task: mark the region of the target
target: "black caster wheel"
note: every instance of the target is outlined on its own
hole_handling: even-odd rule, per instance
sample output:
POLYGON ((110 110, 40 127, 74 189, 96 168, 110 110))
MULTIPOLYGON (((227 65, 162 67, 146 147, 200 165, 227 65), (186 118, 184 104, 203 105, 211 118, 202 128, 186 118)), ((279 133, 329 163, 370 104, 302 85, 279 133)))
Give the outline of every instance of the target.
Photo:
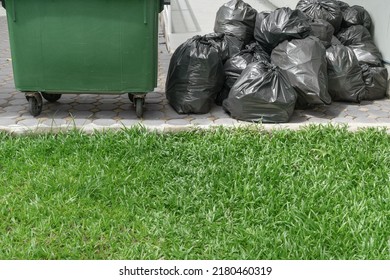
POLYGON ((134 99, 135 101, 136 115, 138 118, 142 118, 143 114, 143 110, 144 100, 143 98, 136 98, 134 99))
POLYGON ((28 109, 31 115, 35 117, 41 114, 43 105, 43 102, 42 97, 40 93, 35 93, 26 95, 28 102, 28 109))
POLYGON ((42 93, 43 98, 49 102, 52 102, 53 103, 57 101, 61 98, 62 95, 60 94, 54 94, 42 93))
POLYGON ((134 95, 130 93, 128 93, 128 97, 131 102, 134 103, 134 95))

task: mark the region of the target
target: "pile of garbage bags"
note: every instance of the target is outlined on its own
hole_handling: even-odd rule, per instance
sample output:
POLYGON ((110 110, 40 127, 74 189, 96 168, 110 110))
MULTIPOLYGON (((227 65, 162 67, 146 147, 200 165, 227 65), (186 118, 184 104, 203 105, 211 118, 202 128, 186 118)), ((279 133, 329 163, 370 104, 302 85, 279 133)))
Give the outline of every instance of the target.
POLYGON ((191 38, 177 48, 171 59, 166 84, 166 96, 171 106, 180 114, 204 114, 209 112, 214 104, 220 105, 235 119, 253 122, 275 123, 288 122, 295 109, 303 109, 314 106, 331 104, 332 101, 355 102, 380 99, 386 97, 388 73, 382 62, 382 57, 372 38, 371 31, 372 22, 369 14, 362 6, 350 6, 345 2, 333 0, 299 0, 295 10, 285 7, 270 11, 258 12, 242 0, 232 0, 220 8, 216 16, 214 33, 191 38))

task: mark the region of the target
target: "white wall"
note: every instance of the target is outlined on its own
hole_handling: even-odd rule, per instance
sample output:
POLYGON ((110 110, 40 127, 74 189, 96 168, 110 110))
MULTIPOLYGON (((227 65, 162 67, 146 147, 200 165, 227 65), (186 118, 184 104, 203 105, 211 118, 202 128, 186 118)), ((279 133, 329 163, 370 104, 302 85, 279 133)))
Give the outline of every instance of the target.
POLYGON ((5 16, 6 14, 4 8, 3 10, 3 6, 2 8, 0 4, 0 16, 5 16))

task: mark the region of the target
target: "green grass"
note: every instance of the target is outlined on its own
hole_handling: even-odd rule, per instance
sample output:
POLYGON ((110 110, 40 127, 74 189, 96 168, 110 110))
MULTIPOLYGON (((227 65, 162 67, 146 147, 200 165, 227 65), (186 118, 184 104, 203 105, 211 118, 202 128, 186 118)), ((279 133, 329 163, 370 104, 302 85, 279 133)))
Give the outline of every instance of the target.
POLYGON ((194 131, 171 134, 150 133, 142 129, 86 135, 79 133, 16 136, 0 133, 0 259, 390 259, 390 136, 383 131, 370 129, 351 134, 344 128, 313 127, 299 131, 259 132, 255 129, 219 130, 211 132, 194 131))

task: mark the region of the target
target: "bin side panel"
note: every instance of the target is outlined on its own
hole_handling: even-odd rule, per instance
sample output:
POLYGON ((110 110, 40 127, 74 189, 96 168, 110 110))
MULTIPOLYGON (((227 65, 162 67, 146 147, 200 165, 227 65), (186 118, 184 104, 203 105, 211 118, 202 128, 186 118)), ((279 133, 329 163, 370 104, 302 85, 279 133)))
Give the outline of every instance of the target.
POLYGON ((71 92, 147 92, 153 90, 156 83, 157 55, 156 35, 158 31, 156 17, 158 8, 155 0, 117 0, 113 1, 103 0, 34 0, 17 0, 13 9, 16 16, 16 21, 9 17, 13 57, 15 82, 18 89, 25 91, 39 90, 44 91, 71 92))

